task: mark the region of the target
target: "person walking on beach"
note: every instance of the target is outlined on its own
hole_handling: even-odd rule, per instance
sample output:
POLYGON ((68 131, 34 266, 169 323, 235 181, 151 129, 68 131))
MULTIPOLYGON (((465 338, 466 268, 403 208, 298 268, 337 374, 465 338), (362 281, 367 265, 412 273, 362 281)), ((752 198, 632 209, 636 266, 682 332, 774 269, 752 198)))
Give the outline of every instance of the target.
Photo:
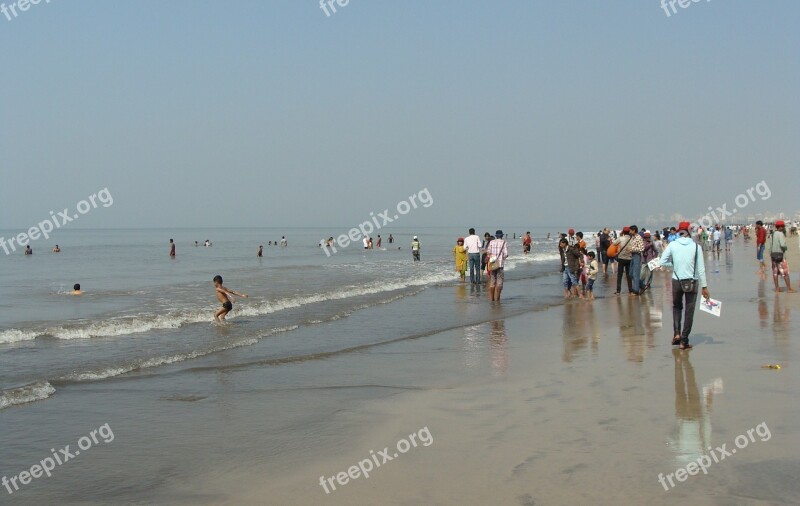
POLYGON ((382 239, 380 235, 378 235, 377 238, 377 248, 380 249, 381 249, 382 241, 382 239))
POLYGON ((714 228, 712 233, 713 241, 713 251, 719 256, 721 249, 721 235, 720 226, 718 223, 714 228))
POLYGON ((601 257, 600 252, 600 235, 603 231, 598 231, 595 235, 595 233, 592 234, 592 238, 594 243, 595 251, 595 258, 599 261, 601 257))
POLYGON ((572 227, 568 231, 568 235, 567 239, 570 246, 575 245, 578 241, 578 240, 575 235, 575 231, 572 227))
POLYGON ((225 320, 225 316, 232 310, 232 305, 234 296, 240 296, 238 297, 248 298, 248 295, 236 292, 223 286, 223 280, 220 275, 216 275, 213 279, 213 284, 214 282, 216 296, 222 304, 222 308, 215 312, 214 317, 215 322, 220 322, 221 320, 225 320))
POLYGON ((677 239, 679 237, 677 233, 677 229, 675 227, 671 227, 667 236, 667 242, 670 243, 677 239))
MULTIPOLYGON (((607 275, 608 266, 611 259, 608 257, 607 252, 608 249, 611 245, 611 238, 609 232, 609 230, 606 226, 599 235, 600 252, 598 257, 603 267, 603 274, 607 275)), ((613 263, 612 265, 612 273, 613 271, 613 263)))
POLYGON ((689 222, 681 222, 677 228, 679 237, 668 245, 661 257, 660 266, 672 267, 673 336, 672 345, 679 345, 681 349, 690 349, 689 338, 692 327, 698 292, 698 288, 702 288, 702 296, 706 299, 710 298, 706 280, 704 260, 698 244, 693 241, 689 233, 690 226, 689 222))
POLYGON ((596 258, 596 253, 591 251, 586 254, 589 258, 588 269, 588 282, 585 289, 584 297, 589 300, 594 300, 595 298, 593 291, 593 286, 596 280, 597 275, 599 271, 599 264, 596 258))
POLYGON ((639 233, 638 227, 635 225, 631 225, 630 228, 631 241, 628 249, 631 255, 630 273, 632 286, 635 290, 630 294, 635 296, 640 294, 640 286, 642 262, 642 253, 644 249, 644 244, 642 236, 639 233))
POLYGON ((783 277, 786 285, 787 293, 792 293, 796 292, 791 287, 789 268, 785 255, 788 248, 785 230, 785 223, 782 219, 775 222, 775 229, 772 233, 771 237, 770 250, 773 279, 776 293, 780 292, 779 281, 779 277, 783 277))
POLYGON ((649 289, 653 277, 653 273, 647 264, 659 255, 656 245, 660 243, 657 237, 655 242, 652 240, 650 232, 645 232, 643 240, 644 242, 644 248, 642 254, 642 265, 641 270, 639 291, 641 293, 649 289))
POLYGON ((762 221, 758 220, 756 223, 756 232, 757 260, 759 263, 758 275, 765 275, 766 267, 763 254, 765 249, 767 233, 762 221))
POLYGON ((622 277, 625 275, 627 282, 629 294, 633 292, 632 282, 630 270, 632 257, 629 246, 632 238, 630 234, 630 227, 625 226, 622 231, 622 234, 611 243, 618 247, 618 251, 616 258, 618 266, 617 273, 617 278, 615 295, 621 295, 622 277))
POLYGON ((420 252, 421 246, 417 236, 414 236, 411 244, 411 248, 413 261, 420 261, 420 252))
POLYGON ((465 238, 464 245, 467 251, 470 277, 471 284, 476 284, 480 282, 481 276, 481 242, 480 237, 475 234, 475 228, 469 228, 469 235, 465 238))
POLYGON ((455 263, 455 268, 456 272, 458 272, 461 279, 463 282, 465 279, 466 268, 467 262, 467 251, 464 245, 464 238, 460 237, 457 240, 456 246, 454 247, 453 252, 455 263))
POLYGON ((170 246, 170 251, 169 255, 171 258, 175 258, 176 254, 176 246, 172 238, 169 240, 170 246))
POLYGON ((580 260, 582 256, 577 247, 569 245, 568 238, 562 238, 559 242, 559 250, 561 262, 561 270, 564 289, 564 295, 565 299, 569 299, 573 296, 579 296, 578 285, 578 276, 581 269, 581 265, 580 260))
POLYGON ((733 240, 733 230, 731 226, 726 226, 724 230, 725 246, 726 253, 731 251, 731 248, 733 240))
POLYGON ((579 247, 578 248, 582 250, 586 250, 586 243, 584 239, 584 235, 582 231, 580 231, 575 234, 576 238, 576 240, 575 245, 579 247))
MULTIPOLYGON (((481 271, 486 270, 487 280, 489 275, 488 268, 488 247, 492 240, 491 236, 487 231, 484 235, 484 239, 481 246, 481 271)), ((478 279, 480 282, 480 275, 478 279)))
POLYGON ((489 243, 488 252, 490 268, 493 263, 496 267, 490 270, 489 277, 489 289, 491 301, 499 301, 503 287, 505 259, 508 257, 508 251, 507 242, 503 239, 504 235, 502 230, 497 230, 495 235, 496 239, 489 243))

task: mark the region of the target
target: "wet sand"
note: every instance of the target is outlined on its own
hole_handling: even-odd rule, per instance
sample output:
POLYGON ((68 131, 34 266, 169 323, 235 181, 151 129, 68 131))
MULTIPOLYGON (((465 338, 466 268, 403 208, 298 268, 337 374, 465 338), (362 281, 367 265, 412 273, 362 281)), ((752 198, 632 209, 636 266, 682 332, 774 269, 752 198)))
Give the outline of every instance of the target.
MULTIPOLYGON (((771 279, 759 283, 752 247, 738 246, 730 256, 707 262, 712 296, 724 302, 721 319, 698 311, 692 336, 693 351, 678 351, 671 346, 671 307, 664 290, 666 273, 653 284, 655 290, 641 299, 604 296, 606 284, 598 280, 600 298, 593 303, 576 301, 511 318, 444 332, 426 339, 387 345, 379 355, 344 358, 340 367, 354 367, 359 360, 383 360, 387 378, 405 378, 405 386, 415 388, 357 405, 344 405, 326 427, 328 444, 286 466, 256 465, 235 474, 198 477, 195 490, 214 491, 223 504, 503 504, 516 505, 603 504, 800 504, 800 409, 795 390, 800 381, 798 370, 800 294, 774 294, 771 279), (392 456, 397 441, 427 426, 433 441, 429 446, 418 445, 372 471, 368 480, 361 476, 327 494, 319 484, 320 476, 332 477, 388 446, 392 456), (736 437, 763 423, 770 435, 760 432, 741 449, 666 491, 658 481, 659 473, 668 474, 725 443, 730 452, 736 437), (459 367, 475 372, 467 382, 449 381, 445 371, 459 367), (444 372, 434 381, 414 378, 413 368, 438 368, 444 372), (762 364, 782 364, 782 370, 763 369, 762 364)), ((789 265, 800 265, 795 247, 789 265)))

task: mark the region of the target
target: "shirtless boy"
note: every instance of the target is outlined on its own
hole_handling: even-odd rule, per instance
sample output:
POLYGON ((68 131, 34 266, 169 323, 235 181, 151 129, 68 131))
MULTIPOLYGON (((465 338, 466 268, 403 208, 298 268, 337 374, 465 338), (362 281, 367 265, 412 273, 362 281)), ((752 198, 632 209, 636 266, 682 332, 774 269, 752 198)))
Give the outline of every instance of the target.
POLYGON ((240 297, 247 298, 247 295, 238 293, 223 286, 223 280, 221 276, 217 275, 213 279, 217 299, 222 303, 222 308, 215 312, 214 317, 215 322, 220 322, 221 320, 225 320, 225 316, 231 311, 233 306, 232 303, 234 295, 240 297))

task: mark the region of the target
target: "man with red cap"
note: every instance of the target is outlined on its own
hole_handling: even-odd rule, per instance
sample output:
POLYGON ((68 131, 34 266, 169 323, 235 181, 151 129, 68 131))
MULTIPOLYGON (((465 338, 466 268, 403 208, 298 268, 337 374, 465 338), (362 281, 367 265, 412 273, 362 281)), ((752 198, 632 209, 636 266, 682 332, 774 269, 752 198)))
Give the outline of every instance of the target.
POLYGON ((575 230, 571 227, 568 231, 568 238, 567 236, 568 244, 569 246, 573 246, 577 244, 578 240, 575 235, 575 230))
POLYGON ((785 253, 788 248, 786 241, 785 228, 785 223, 782 219, 775 222, 775 229, 772 233, 770 245, 770 249, 772 264, 773 279, 776 292, 780 292, 779 283, 779 277, 783 276, 787 288, 787 292, 791 293, 796 292, 791 287, 788 264, 785 258, 785 253))
POLYGON ((698 245, 690 236, 690 222, 682 222, 677 226, 679 237, 668 245, 661 257, 660 266, 672 267, 673 335, 672 346, 679 345, 681 350, 692 348, 689 339, 696 307, 698 288, 702 288, 702 296, 707 299, 711 297, 707 288, 704 261, 698 245))

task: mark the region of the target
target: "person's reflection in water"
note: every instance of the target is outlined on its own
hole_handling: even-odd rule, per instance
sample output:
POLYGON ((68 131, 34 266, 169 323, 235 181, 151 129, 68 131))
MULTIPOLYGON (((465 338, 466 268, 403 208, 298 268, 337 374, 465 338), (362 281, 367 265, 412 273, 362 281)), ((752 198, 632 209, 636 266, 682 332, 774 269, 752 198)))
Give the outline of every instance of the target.
POLYGON ((638 298, 625 301, 621 298, 617 298, 617 306, 620 329, 620 333, 621 343, 626 352, 627 360, 640 363, 644 361, 645 349, 645 329, 642 316, 643 306, 638 298))
POLYGON ((791 327, 790 316, 790 310, 781 296, 774 296, 773 323, 772 329, 776 345, 780 349, 784 356, 788 358, 791 346, 790 347, 789 335, 791 327))
POLYGON ((722 393, 723 384, 721 377, 704 386, 702 397, 696 382, 694 369, 689 359, 689 352, 677 349, 673 349, 675 372, 675 406, 676 426, 670 439, 670 445, 676 453, 677 465, 682 466, 706 453, 706 449, 711 443, 711 410, 714 395, 722 393))
POLYGON ((509 366, 509 361, 508 342, 504 320, 491 321, 491 330, 489 339, 491 351, 491 363, 494 376, 503 376, 507 375, 509 366))
POLYGON ((575 353, 587 347, 588 341, 588 337, 583 328, 585 324, 586 316, 586 305, 581 302, 569 302, 564 305, 564 317, 562 331, 563 347, 562 360, 565 362, 571 362, 575 353))
POLYGON ((481 338, 483 325, 475 325, 464 328, 464 336, 462 346, 464 364, 466 368, 470 368, 478 366, 481 360, 480 356, 482 352, 481 338))
POLYGON ((591 339, 591 347, 593 355, 595 355, 599 352, 600 332, 594 308, 594 304, 587 304, 587 325, 591 339))
POLYGON ((765 296, 765 280, 761 279, 758 284, 758 310, 760 322, 760 327, 764 329, 768 327, 769 310, 767 304, 765 296))
POLYGON ((725 263, 725 268, 726 274, 731 275, 733 274, 733 256, 730 252, 726 252, 725 263))
POLYGON ((644 326, 646 337, 646 344, 649 349, 655 347, 655 338, 656 330, 662 328, 662 312, 660 304, 656 304, 652 297, 647 298, 642 300, 642 311, 644 322, 644 326))

